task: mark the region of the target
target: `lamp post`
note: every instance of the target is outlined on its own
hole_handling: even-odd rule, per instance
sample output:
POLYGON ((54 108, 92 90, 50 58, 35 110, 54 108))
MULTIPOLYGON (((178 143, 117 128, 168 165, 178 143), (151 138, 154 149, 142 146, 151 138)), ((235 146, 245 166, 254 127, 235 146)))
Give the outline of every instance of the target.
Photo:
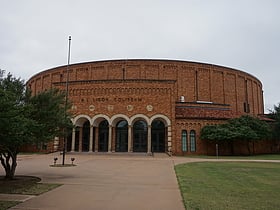
MULTIPOLYGON (((68 86, 69 80, 69 72, 70 58, 70 54, 71 40, 71 36, 69 36, 68 45, 68 59, 66 73, 66 83, 65 100, 65 108, 64 113, 65 121, 66 123, 67 113, 66 115, 67 111, 68 97, 68 92, 69 84, 68 86)), ((66 164, 65 163, 66 144, 67 136, 67 129, 65 125, 64 131, 63 146, 63 152, 62 165, 66 164)))

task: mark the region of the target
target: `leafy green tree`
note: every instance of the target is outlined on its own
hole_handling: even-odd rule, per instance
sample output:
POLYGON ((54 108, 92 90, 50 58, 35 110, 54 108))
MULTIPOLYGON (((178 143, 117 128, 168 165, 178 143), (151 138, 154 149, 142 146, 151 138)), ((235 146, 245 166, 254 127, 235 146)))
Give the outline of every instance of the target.
POLYGON ((32 129, 33 138, 34 138, 33 142, 47 142, 54 139, 54 137, 59 136, 64 136, 64 128, 70 128, 72 124, 70 118, 70 114, 66 112, 67 116, 65 116, 65 109, 69 111, 69 104, 65 107, 64 95, 60 93, 58 89, 50 89, 40 93, 30 98, 29 103, 27 104, 31 105, 31 112, 30 119, 36 122, 32 129))
POLYGON ((0 79, 0 157, 0 161, 5 171, 7 179, 13 179, 14 177, 17 164, 17 157, 19 150, 23 145, 41 142, 48 142, 56 136, 60 136, 63 135, 63 128, 70 127, 71 124, 69 112, 65 112, 65 107, 64 96, 57 90, 49 90, 38 94, 32 97, 29 91, 25 89, 25 84, 23 80, 14 77, 9 73, 5 78, 2 72, 0 79))
POLYGON ((201 136, 199 137, 203 140, 208 140, 213 141, 217 144, 223 143, 227 143, 231 148, 231 153, 234 154, 234 151, 233 142, 237 137, 238 134, 236 132, 229 123, 225 123, 225 124, 214 125, 208 126, 204 126, 201 131, 201 136))
POLYGON ((243 140, 247 141, 247 146, 249 154, 253 154, 251 153, 254 152, 254 142, 257 141, 262 140, 269 139, 271 132, 270 126, 264 121, 262 121, 258 118, 247 115, 245 115, 238 118, 237 118, 229 120, 229 123, 234 131, 238 134, 236 139, 239 140, 243 140), (253 151, 251 151, 251 143, 253 146, 253 151))
POLYGON ((218 143, 220 141, 230 141, 237 137, 235 136, 237 135, 232 129, 231 131, 231 126, 228 124, 221 124, 219 125, 214 125, 204 126, 201 131, 201 136, 199 137, 203 140, 209 140, 214 141, 218 143))
POLYGON ((231 146, 232 155, 234 153, 233 146, 233 142, 237 140, 242 140, 247 141, 247 146, 249 154, 252 153, 250 144, 251 145, 252 143, 254 148, 254 141, 267 139, 270 135, 270 129, 269 125, 265 122, 258 119, 258 118, 247 115, 244 115, 239 118, 235 118, 228 121, 227 123, 218 125, 210 126, 204 126, 201 131, 201 139, 206 140, 215 141, 216 143, 221 142, 228 142, 231 146))
POLYGON ((29 128, 33 126, 34 122, 28 118, 29 114, 28 112, 30 111, 26 105, 25 107, 25 102, 27 95, 24 87, 24 83, 22 80, 14 78, 11 74, 8 74, 6 78, 0 78, 0 138, 0 159, 1 163, 5 170, 6 174, 6 178, 13 178, 15 172, 16 164, 17 166, 16 160, 19 147, 23 143, 28 143, 31 135, 29 128))
POLYGON ((269 114, 268 116, 272 119, 276 121, 273 123, 272 134, 273 139, 277 141, 277 146, 279 153, 280 151, 280 102, 278 105, 274 105, 274 109, 270 110, 269 109, 269 114))

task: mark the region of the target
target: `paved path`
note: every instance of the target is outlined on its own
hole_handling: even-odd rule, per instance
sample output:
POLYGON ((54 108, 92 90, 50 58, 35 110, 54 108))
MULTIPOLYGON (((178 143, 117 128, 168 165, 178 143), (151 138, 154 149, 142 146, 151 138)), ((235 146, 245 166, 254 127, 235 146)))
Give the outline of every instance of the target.
POLYGON ((35 196, 30 195, 26 195, 12 194, 0 194, 0 201, 16 201, 23 202, 35 197, 35 196))
MULTIPOLYGON (((91 209, 105 210, 110 209, 118 210, 133 209, 168 210, 173 209, 180 210, 184 209, 174 170, 174 163, 173 159, 163 154, 155 157, 140 155, 105 155, 67 154, 67 162, 70 163, 69 159, 74 156, 76 167, 49 167, 53 162, 54 154, 44 155, 20 156, 18 162, 17 175, 30 175, 42 178, 42 182, 57 183, 62 183, 63 185, 51 191, 29 199, 11 209, 26 210, 40 209, 57 210, 63 210, 80 209, 84 210, 91 209)), ((61 161, 61 156, 56 155, 61 161)))
MULTIPOLYGON (((0 200, 10 199, 24 201, 24 202, 11 209, 18 210, 74 210, 78 209, 85 210, 89 209, 108 210, 133 210, 168 210, 173 209, 180 210, 184 209, 174 170, 174 165, 190 162, 213 161, 235 161, 231 159, 205 159, 178 157, 169 157, 164 154, 156 154, 154 157, 137 154, 128 154, 120 155, 116 154, 108 155, 84 154, 67 154, 66 159, 66 163, 71 163, 70 158, 74 156, 76 167, 49 167, 53 162, 53 157, 59 157, 58 163, 61 163, 61 156, 57 153, 46 155, 23 155, 19 156, 18 161, 17 175, 24 175, 37 176, 42 178, 42 182, 49 183, 60 183, 64 185, 39 196, 0 195, 0 200)), ((236 161, 279 162, 279 160, 243 160, 237 159, 236 161)), ((0 169, 0 175, 5 173, 0 169)))

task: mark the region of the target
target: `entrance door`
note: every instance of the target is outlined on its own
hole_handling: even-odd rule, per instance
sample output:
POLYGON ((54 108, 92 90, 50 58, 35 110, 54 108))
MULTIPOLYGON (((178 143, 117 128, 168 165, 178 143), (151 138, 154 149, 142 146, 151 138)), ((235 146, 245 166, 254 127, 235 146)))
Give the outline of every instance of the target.
POLYGON ((151 130, 152 136, 152 152, 165 152, 165 127, 164 123, 158 120, 152 123, 152 132, 151 130))
POLYGON ((141 120, 134 122, 133 131, 133 151, 136 152, 147 152, 147 123, 145 121, 141 120))
POLYGON ((108 143, 109 129, 108 125, 109 125, 107 121, 106 120, 102 121, 99 125, 99 130, 98 147, 98 151, 101 152, 108 152, 108 143))
POLYGON ((119 122, 118 123, 116 127, 117 128, 116 132, 116 136, 115 151, 118 152, 127 152, 128 150, 128 125, 127 121, 123 120, 119 122))

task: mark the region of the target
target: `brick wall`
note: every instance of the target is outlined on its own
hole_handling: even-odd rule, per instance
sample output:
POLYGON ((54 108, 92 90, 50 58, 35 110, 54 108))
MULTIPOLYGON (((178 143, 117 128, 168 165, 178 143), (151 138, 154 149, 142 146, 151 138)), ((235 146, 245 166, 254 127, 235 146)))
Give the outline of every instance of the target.
MULTIPOLYGON (((253 115, 263 114, 263 95, 261 82, 253 76, 245 72, 225 67, 201 63, 182 61, 158 60, 118 60, 90 62, 70 65, 68 70, 69 78, 69 100, 73 103, 72 110, 74 116, 81 114, 87 115, 91 117, 98 114, 103 114, 110 117, 116 114, 123 114, 129 117, 138 114, 142 114, 150 117, 157 114, 163 114, 171 120, 172 142, 173 152, 176 154, 182 154, 181 149, 181 129, 195 130, 197 135, 197 153, 207 153, 207 146, 199 140, 199 132, 203 125, 214 123, 221 123, 227 119, 249 113, 253 115), (185 101, 180 103, 179 98, 184 95, 185 101), (147 109, 148 106, 152 106, 152 110, 147 109)), ((33 76, 27 83, 27 84, 35 94, 41 91, 54 87, 64 90, 67 76, 67 66, 63 66, 41 72, 33 76)))
MULTIPOLYGON (((120 80, 124 79, 135 80, 172 80, 176 81, 176 85, 173 90, 177 100, 181 95, 185 96, 186 101, 211 101, 215 103, 221 103, 230 104, 234 109, 234 111, 242 113, 243 109, 243 104, 246 99, 246 93, 248 102, 252 107, 252 113, 257 114, 263 112, 262 97, 262 85, 260 81, 254 77, 244 72, 224 67, 207 64, 196 63, 192 62, 160 60, 119 60, 115 61, 103 61, 78 64, 74 64, 69 67, 69 81, 98 80, 120 80)), ((34 92, 40 91, 50 87, 53 82, 65 82, 67 77, 66 74, 66 66, 48 70, 40 73, 32 77, 28 82, 34 92)))

